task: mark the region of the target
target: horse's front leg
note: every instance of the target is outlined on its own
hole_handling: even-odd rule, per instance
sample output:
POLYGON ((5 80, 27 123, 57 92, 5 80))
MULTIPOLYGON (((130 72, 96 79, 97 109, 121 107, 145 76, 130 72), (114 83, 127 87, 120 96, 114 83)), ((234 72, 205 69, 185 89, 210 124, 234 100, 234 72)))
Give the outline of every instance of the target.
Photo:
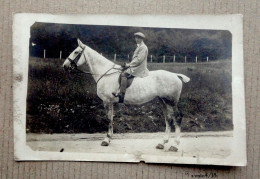
POLYGON ((108 119, 109 119, 109 124, 107 136, 105 138, 102 142, 101 145, 104 146, 108 146, 112 137, 113 133, 113 106, 114 108, 113 103, 106 104, 106 102, 104 105, 108 119))

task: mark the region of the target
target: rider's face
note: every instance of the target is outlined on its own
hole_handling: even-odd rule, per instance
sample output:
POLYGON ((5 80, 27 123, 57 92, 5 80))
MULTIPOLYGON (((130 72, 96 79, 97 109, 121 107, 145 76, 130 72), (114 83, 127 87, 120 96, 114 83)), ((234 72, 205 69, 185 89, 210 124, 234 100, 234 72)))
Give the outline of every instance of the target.
POLYGON ((135 36, 135 40, 137 44, 140 44, 143 40, 143 39, 137 36, 135 36))

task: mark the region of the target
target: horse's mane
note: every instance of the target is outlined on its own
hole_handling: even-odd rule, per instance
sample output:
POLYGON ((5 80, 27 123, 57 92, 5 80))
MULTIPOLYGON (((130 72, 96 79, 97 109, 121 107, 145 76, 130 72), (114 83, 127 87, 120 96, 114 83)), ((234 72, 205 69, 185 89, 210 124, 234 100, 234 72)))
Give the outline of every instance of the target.
MULTIPOLYGON (((86 47, 86 51, 89 58, 91 58, 92 63, 99 62, 95 65, 97 65, 101 68, 103 68, 107 70, 108 69, 112 67, 113 65, 115 69, 113 69, 109 72, 113 72, 112 73, 116 71, 117 73, 120 66, 116 64, 110 60, 100 54, 96 51, 87 46, 86 47)), ((89 68, 93 68, 92 66, 89 68)))
POLYGON ((98 60, 104 62, 104 63, 113 64, 113 62, 103 56, 96 51, 86 45, 87 50, 86 48, 89 57, 93 59, 91 60, 98 60))

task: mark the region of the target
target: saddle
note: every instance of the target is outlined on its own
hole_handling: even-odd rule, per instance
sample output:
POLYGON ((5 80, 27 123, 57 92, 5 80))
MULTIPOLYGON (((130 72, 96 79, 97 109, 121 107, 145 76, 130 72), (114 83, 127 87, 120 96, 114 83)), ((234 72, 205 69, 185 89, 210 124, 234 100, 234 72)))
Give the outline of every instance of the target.
MULTIPOLYGON (((127 84, 126 89, 130 87, 135 77, 136 76, 130 75, 127 77, 127 84)), ((120 84, 121 80, 122 74, 120 74, 118 79, 119 87, 121 87, 121 82, 120 84)))

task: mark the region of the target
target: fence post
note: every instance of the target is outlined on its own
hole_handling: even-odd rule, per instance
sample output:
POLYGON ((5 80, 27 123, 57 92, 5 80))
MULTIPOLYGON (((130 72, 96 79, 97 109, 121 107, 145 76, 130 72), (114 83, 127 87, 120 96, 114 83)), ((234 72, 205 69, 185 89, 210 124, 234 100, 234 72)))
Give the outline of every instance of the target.
POLYGON ((44 60, 46 57, 46 50, 44 48, 44 60))
POLYGON ((116 61, 116 52, 114 56, 114 61, 116 61))
POLYGON ((60 51, 60 59, 62 59, 62 51, 60 51))
POLYGON ((163 57, 163 63, 165 63, 165 54, 163 57))
POLYGON ((175 63, 175 56, 174 54, 173 62, 175 63))
POLYGON ((185 55, 185 63, 187 63, 187 57, 185 55))
POLYGON ((207 63, 209 60, 208 55, 207 57, 207 63))
POLYGON ((153 57, 151 54, 151 60, 149 61, 153 62, 152 56, 153 57))
POLYGON ((196 64, 197 62, 197 55, 196 57, 196 64))

